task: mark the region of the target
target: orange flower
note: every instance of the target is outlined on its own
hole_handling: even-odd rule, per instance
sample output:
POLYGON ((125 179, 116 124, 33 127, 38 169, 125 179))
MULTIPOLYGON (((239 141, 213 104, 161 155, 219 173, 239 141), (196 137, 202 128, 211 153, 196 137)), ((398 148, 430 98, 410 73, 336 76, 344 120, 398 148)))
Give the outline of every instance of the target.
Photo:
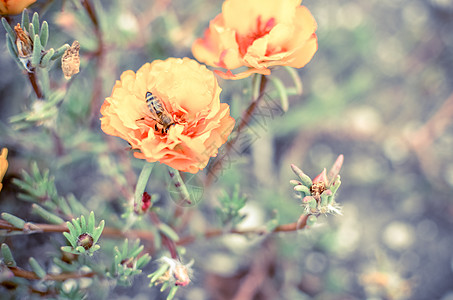
POLYGON ((8 163, 7 158, 8 150, 5 148, 3 148, 0 153, 0 192, 2 189, 2 184, 1 182, 6 172, 8 167, 8 163))
POLYGON ((0 15, 14 15, 19 14, 27 7, 33 3, 37 1, 35 0, 0 0, 0 15))
POLYGON ((221 14, 217 15, 210 23, 209 28, 205 31, 204 38, 196 40, 192 48, 193 55, 200 61, 212 66, 227 69, 227 72, 215 71, 222 77, 228 79, 239 79, 247 77, 253 73, 270 75, 270 67, 281 65, 299 68, 304 66, 310 61, 317 49, 316 22, 307 8, 300 5, 301 0, 226 0, 223 5, 221 14), (235 69, 242 66, 250 67, 247 71, 234 75, 230 70, 235 69))
POLYGON ((114 86, 111 96, 106 99, 101 108, 101 128, 105 133, 123 138, 130 143, 132 149, 139 150, 134 153, 135 157, 152 162, 158 161, 181 171, 195 173, 206 166, 210 157, 217 155, 218 148, 226 141, 234 126, 234 120, 229 114, 229 105, 220 102, 219 97, 221 90, 213 73, 197 62, 188 58, 179 59, 175 58, 170 58, 164 61, 158 60, 144 65, 135 73, 130 70, 124 72, 114 86))

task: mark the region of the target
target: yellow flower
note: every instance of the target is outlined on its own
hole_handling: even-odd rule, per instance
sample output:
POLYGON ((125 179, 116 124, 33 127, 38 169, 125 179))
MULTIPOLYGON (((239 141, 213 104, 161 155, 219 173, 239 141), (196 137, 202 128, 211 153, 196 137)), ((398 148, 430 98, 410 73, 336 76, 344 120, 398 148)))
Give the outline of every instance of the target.
POLYGON ((226 0, 222 7, 222 13, 212 20, 202 39, 196 40, 192 47, 193 54, 196 59, 211 66, 226 69, 226 72, 216 71, 222 77, 228 79, 239 79, 244 78, 254 73, 269 75, 272 66, 287 66, 300 68, 304 66, 310 61, 317 49, 316 22, 310 12, 305 6, 300 6, 302 0, 226 0), (235 75, 230 71, 244 66, 250 69, 235 75))
POLYGON ((33 3, 37 1, 35 0, 0 0, 0 15, 14 15, 19 14, 27 7, 33 3))
POLYGON ((217 155, 218 148, 226 141, 234 126, 235 120, 230 116, 228 104, 220 103, 220 88, 213 72, 197 62, 188 58, 179 59, 175 58, 170 58, 164 61, 159 60, 144 64, 136 73, 130 70, 124 72, 114 86, 111 96, 106 99, 101 108, 101 128, 105 133, 123 138, 130 144, 132 149, 137 150, 133 156, 152 162, 158 161, 181 171, 195 173, 206 166, 210 158, 217 155))
POLYGON ((8 167, 8 162, 6 158, 7 158, 8 150, 5 148, 3 148, 0 154, 0 192, 2 189, 2 184, 1 182, 5 174, 8 167))

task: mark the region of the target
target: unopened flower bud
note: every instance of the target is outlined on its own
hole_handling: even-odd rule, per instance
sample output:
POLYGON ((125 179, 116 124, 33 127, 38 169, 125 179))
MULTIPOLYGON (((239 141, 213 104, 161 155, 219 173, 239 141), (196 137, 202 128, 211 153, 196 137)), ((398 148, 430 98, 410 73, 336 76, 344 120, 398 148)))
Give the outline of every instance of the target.
POLYGON ((94 241, 92 236, 87 233, 83 233, 78 237, 77 244, 79 246, 81 246, 86 250, 90 249, 93 245, 94 241))

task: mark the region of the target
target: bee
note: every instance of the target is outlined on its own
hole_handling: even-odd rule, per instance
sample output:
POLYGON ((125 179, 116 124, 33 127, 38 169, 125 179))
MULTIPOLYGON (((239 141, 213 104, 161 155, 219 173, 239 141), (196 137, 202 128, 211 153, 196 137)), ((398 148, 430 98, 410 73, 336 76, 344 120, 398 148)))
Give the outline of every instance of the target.
POLYGON ((165 108, 165 107, 161 100, 154 96, 151 92, 147 92, 145 98, 149 109, 151 113, 151 117, 156 121, 155 127, 155 131, 159 131, 163 134, 167 132, 171 125, 176 125, 172 117, 165 108))

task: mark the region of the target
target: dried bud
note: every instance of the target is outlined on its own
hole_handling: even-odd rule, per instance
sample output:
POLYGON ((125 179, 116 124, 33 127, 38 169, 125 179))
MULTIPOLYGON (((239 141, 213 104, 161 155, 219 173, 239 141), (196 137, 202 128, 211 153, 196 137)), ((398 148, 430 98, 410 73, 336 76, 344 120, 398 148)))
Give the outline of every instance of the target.
POLYGON ((147 212, 149 208, 150 208, 152 204, 151 199, 151 195, 150 195, 146 192, 144 192, 142 196, 142 197, 141 201, 139 205, 135 204, 134 207, 134 212, 137 214, 141 215, 147 212))
POLYGON ((74 41, 72 45, 67 49, 62 57, 61 62, 62 60, 62 69, 65 79, 67 80, 71 79, 72 76, 78 73, 79 73, 80 61, 79 53, 80 45, 78 41, 74 41))
POLYGON ((32 73, 34 71, 34 67, 32 65, 33 43, 33 41, 27 31, 22 29, 19 22, 14 28, 16 35, 16 40, 15 42, 17 47, 18 53, 18 57, 28 72, 32 73))
POLYGON ((78 237, 77 244, 79 246, 81 246, 86 250, 90 249, 93 246, 94 242, 93 237, 87 233, 83 233, 78 237))

